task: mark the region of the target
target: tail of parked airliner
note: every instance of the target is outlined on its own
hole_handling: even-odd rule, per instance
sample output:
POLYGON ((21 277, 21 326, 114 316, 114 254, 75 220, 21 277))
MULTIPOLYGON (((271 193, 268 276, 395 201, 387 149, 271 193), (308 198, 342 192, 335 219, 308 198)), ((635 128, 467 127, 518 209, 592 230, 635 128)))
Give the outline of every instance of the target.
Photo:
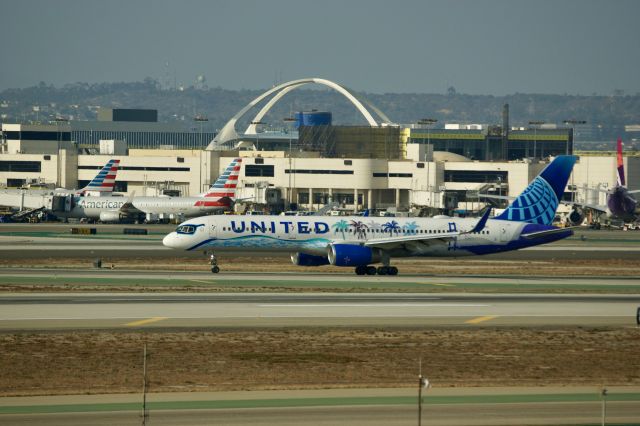
POLYGON ((203 197, 226 198, 234 201, 236 196, 236 188, 242 160, 241 158, 235 158, 226 169, 210 187, 203 197))
POLYGON ((113 192, 116 177, 119 166, 120 159, 111 159, 89 183, 89 184, 76 192, 79 194, 84 194, 89 191, 102 192, 113 192))
POLYGON ((551 225, 555 216, 556 211, 563 194, 577 157, 566 155, 555 158, 529 185, 509 206, 504 212, 494 219, 516 221, 546 225, 551 225))
POLYGON ((621 138, 618 138, 617 143, 617 182, 618 186, 625 186, 626 184, 625 178, 623 158, 623 154, 622 150, 623 144, 621 138))

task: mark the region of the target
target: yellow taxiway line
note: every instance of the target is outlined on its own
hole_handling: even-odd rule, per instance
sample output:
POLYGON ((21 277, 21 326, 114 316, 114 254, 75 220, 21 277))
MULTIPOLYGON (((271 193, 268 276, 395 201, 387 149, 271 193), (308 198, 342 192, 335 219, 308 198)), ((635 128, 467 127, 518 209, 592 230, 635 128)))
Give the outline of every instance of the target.
POLYGON ((440 286, 449 287, 456 286, 453 284, 438 283, 426 282, 417 282, 417 284, 424 285, 429 285, 440 286))
POLYGON ((154 318, 150 318, 131 322, 124 324, 129 327, 134 327, 148 324, 160 321, 165 320, 168 318, 166 317, 152 317, 154 318))
POLYGON ((499 316, 480 316, 482 317, 477 317, 467 321, 465 321, 465 323, 470 324, 475 324, 486 321, 494 319, 498 317, 499 316))

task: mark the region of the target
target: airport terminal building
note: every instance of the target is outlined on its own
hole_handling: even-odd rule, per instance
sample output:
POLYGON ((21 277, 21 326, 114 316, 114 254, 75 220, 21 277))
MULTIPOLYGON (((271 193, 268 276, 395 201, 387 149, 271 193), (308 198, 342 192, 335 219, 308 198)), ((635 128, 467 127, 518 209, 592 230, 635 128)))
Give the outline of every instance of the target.
MULTIPOLYGON (((121 160, 115 190, 124 194, 157 195, 168 191, 186 196, 202 193, 235 157, 243 157, 238 186, 238 198, 248 200, 235 207, 276 212, 293 209, 316 210, 331 202, 338 202, 338 209, 351 212, 365 209, 433 213, 442 212, 463 214, 469 211, 476 211, 487 203, 478 194, 518 195, 545 166, 550 156, 573 153, 572 129, 542 129, 460 128, 431 129, 418 126, 386 126, 371 130, 353 126, 335 126, 325 123, 315 126, 299 126, 295 142, 286 134, 270 139, 263 137, 258 151, 249 136, 249 150, 243 142, 213 150, 205 148, 215 135, 187 131, 154 121, 158 117, 148 110, 106 110, 97 122, 58 122, 47 124, 3 124, 0 151, 0 186, 19 187, 46 185, 71 189, 83 187, 112 157, 121 160)), ((582 157, 575 167, 568 188, 575 200, 587 203, 604 203, 605 194, 593 188, 606 189, 616 185, 616 156, 582 157)), ((640 189, 640 158, 624 158, 629 189, 640 189)))

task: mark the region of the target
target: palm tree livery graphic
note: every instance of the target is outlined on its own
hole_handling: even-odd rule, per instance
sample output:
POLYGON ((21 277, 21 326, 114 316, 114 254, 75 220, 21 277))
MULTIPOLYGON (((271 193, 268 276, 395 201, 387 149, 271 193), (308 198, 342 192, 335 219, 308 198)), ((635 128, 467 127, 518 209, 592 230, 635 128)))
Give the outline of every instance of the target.
POLYGON ((416 233, 417 228, 419 228, 419 225, 414 221, 412 222, 406 223, 403 227, 405 233, 412 234, 416 233))
POLYGON ((336 233, 340 232, 342 234, 343 240, 345 237, 345 232, 349 230, 349 225, 347 221, 345 220, 341 220, 337 222, 332 226, 334 229, 334 233, 336 233))
POLYGON ((367 225, 360 221, 353 221, 352 219, 350 227, 351 226, 352 228, 353 226, 354 232, 358 238, 366 238, 366 235, 367 225))
POLYGON ((393 235, 393 233, 399 234, 401 229, 398 223, 394 220, 383 224, 383 232, 389 232, 390 235, 393 235))

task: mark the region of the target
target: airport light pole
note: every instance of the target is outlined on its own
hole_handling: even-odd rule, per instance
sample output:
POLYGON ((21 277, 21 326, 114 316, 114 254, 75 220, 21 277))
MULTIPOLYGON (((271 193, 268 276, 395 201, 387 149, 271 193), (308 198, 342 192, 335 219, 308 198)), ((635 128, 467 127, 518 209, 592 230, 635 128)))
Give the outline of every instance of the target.
POLYGON ((57 146, 56 159, 57 157, 56 165, 56 169, 57 174, 56 179, 56 184, 59 188, 63 186, 61 180, 62 176, 61 175, 61 165, 60 150, 61 140, 60 127, 62 123, 68 123, 69 119, 57 115, 54 119, 56 126, 56 138, 57 146))
MULTIPOLYGON (((199 114, 194 117, 194 121, 198 123, 200 128, 200 145, 199 149, 202 150, 203 148, 203 127, 204 123, 209 121, 208 118, 202 115, 199 114)), ((203 186, 202 171, 200 173, 200 190, 203 190, 203 186)), ((206 158, 205 160, 205 164, 204 165, 206 171, 206 158)), ((202 161, 200 167, 202 168, 202 161)), ((205 179, 206 181, 206 177, 205 175, 205 179)))
MULTIPOLYGON (((433 118, 423 118, 418 121, 418 124, 421 125, 426 126, 427 130, 427 147, 431 146, 430 145, 430 130, 431 126, 438 122, 438 120, 433 118)), ((426 154, 425 156, 425 161, 426 159, 426 154)))
POLYGON ((421 374, 419 374, 419 378, 418 401, 418 426, 422 426, 422 393, 423 387, 426 390, 431 387, 431 385, 428 379, 421 374))
MULTIPOLYGON (((581 124, 585 124, 588 122, 585 120, 579 120, 571 119, 569 120, 565 120, 562 122, 566 125, 571 125, 572 131, 572 133, 575 133, 575 128, 576 125, 581 124)), ((571 176, 571 188, 572 186, 571 195, 572 201, 575 201, 575 190, 574 177, 574 173, 572 173, 571 176)), ((569 153, 569 144, 567 140, 566 155, 570 154, 569 153)), ((573 143, 575 146, 575 134, 573 135, 573 143)))
POLYGON ((148 387, 147 372, 147 360, 148 356, 147 351, 147 347, 146 342, 143 347, 143 400, 142 425, 145 426, 147 423, 147 419, 149 415, 146 400, 148 387))
MULTIPOLYGON (((575 134, 575 126, 579 124, 585 124, 588 122, 584 120, 578 120, 572 119, 570 120, 565 120, 562 122, 566 125, 571 125, 571 127, 575 134)), ((567 156, 569 154, 568 149, 569 147, 567 142, 567 147, 566 152, 567 156)), ((575 145, 575 135, 574 133, 573 142, 575 145)))
POLYGON ((251 124, 255 126, 256 138, 256 149, 259 150, 259 137, 258 126, 261 125, 266 124, 265 122, 259 121, 251 121, 250 125, 251 124))
POLYGON ((534 132, 534 141, 533 156, 534 160, 536 158, 537 146, 537 130, 539 126, 545 124, 545 121, 529 121, 529 126, 533 126, 534 132))
MULTIPOLYGON (((428 158, 428 154, 430 145, 430 130, 431 126, 438 122, 438 120, 433 118, 423 118, 418 121, 418 125, 426 126, 427 130, 427 146, 424 160, 427 164, 427 190, 429 194, 429 204, 433 203, 432 202, 432 198, 430 188, 430 162, 428 158)), ((433 160, 433 158, 430 159, 433 160)))
POLYGON ((601 426, 605 426, 606 422, 606 398, 608 394, 608 390, 604 387, 601 392, 602 400, 602 417, 601 426))
POLYGON ((199 114, 194 117, 194 121, 198 123, 200 128, 200 142, 201 148, 199 149, 202 149, 203 143, 203 127, 204 123, 209 122, 208 118, 202 115, 199 114))
POLYGON ((289 156, 288 154, 289 162, 289 172, 288 181, 287 204, 287 211, 291 209, 292 189, 291 178, 292 180, 292 157, 291 159, 292 151, 292 133, 291 124, 297 120, 291 117, 286 117, 282 119, 288 127, 289 137, 289 156))

